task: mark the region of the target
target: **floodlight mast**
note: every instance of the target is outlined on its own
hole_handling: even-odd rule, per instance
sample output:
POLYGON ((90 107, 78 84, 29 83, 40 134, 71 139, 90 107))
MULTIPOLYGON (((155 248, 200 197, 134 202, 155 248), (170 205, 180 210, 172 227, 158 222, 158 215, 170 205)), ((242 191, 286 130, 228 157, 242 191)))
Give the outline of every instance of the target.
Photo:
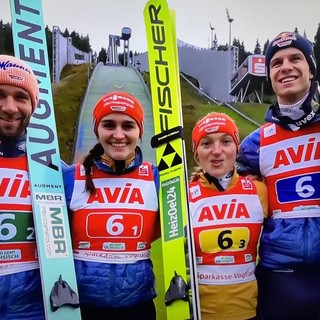
POLYGON ((227 7, 226 9, 226 13, 229 24, 229 49, 231 46, 231 25, 234 20, 235 19, 231 18, 227 7))
POLYGON ((212 23, 209 23, 211 31, 211 48, 212 50, 214 46, 213 41, 213 31, 216 29, 210 24, 212 23))

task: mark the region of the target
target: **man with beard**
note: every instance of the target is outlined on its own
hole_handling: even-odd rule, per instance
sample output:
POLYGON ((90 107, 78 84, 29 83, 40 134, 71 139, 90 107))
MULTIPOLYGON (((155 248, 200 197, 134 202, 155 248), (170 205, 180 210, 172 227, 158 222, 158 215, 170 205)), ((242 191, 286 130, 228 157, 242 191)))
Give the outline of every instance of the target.
POLYGON ((29 123, 30 119, 38 104, 39 94, 38 82, 32 70, 25 62, 12 56, 0 55, 0 194, 1 198, 0 209, 0 319, 5 320, 19 319, 24 320, 45 320, 39 266, 36 250, 35 232, 32 213, 32 208, 29 183, 26 148, 26 129, 29 123))

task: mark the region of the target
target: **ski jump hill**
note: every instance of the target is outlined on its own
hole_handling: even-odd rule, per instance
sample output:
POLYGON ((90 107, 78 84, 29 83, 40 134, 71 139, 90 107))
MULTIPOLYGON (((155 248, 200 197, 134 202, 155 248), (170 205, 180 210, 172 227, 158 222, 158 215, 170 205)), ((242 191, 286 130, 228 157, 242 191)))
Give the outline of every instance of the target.
MULTIPOLYGON (((222 104, 238 101, 242 102, 247 95, 254 91, 258 97, 256 89, 261 86, 266 71, 261 69, 262 64, 260 55, 258 63, 254 57, 249 57, 238 69, 238 48, 232 46, 226 51, 221 51, 197 47, 178 40, 179 68, 181 72, 198 80, 200 93, 211 99, 213 103, 222 104)), ((92 110, 97 100, 106 93, 114 90, 129 92, 136 96, 141 102, 145 111, 145 129, 141 147, 146 161, 155 162, 154 152, 149 143, 153 135, 153 120, 150 93, 140 72, 144 71, 149 72, 147 52, 134 57, 127 67, 121 66, 117 59, 106 65, 101 62, 97 64, 90 79, 82 105, 78 121, 73 154, 73 162, 79 162, 93 146, 97 142, 92 130, 92 110)), ((53 83, 59 82, 62 69, 67 64, 92 63, 92 54, 80 51, 72 46, 71 37, 65 38, 58 27, 54 27, 52 44, 53 54, 53 83)), ((109 38, 109 51, 115 53, 110 57, 117 56, 117 47, 109 38)))
MULTIPOLYGON (((140 72, 144 71, 149 72, 147 52, 134 57, 134 61, 125 66, 120 65, 117 60, 104 64, 100 62, 95 66, 82 103, 78 121, 73 154, 73 162, 80 162, 97 141, 92 129, 92 113, 95 103, 106 93, 112 91, 123 91, 131 93, 138 98, 144 108, 145 114, 144 134, 141 142, 141 146, 144 156, 144 160, 155 163, 155 154, 150 145, 154 130, 150 92, 140 72)), ((237 48, 233 47, 225 51, 220 51, 201 48, 178 41, 179 68, 182 73, 191 76, 199 81, 200 93, 205 94, 213 103, 224 104, 236 100, 242 102, 246 96, 260 86, 265 75, 265 70, 261 69, 263 57, 250 57, 238 68, 237 48)), ((54 56, 53 63, 53 73, 58 81, 63 66, 68 63, 77 64, 91 61, 91 55, 79 52, 70 45, 70 39, 63 38, 59 29, 54 27, 53 48, 54 56)), ((111 52, 117 53, 117 48, 110 43, 111 52)))
POLYGON ((140 145, 144 156, 144 160, 155 163, 155 153, 149 144, 154 132, 151 99, 148 87, 146 85, 142 76, 137 69, 131 66, 126 67, 118 65, 105 65, 100 61, 94 69, 88 85, 85 96, 83 100, 78 121, 73 158, 73 163, 79 162, 97 142, 97 140, 93 132, 92 112, 96 102, 106 93, 112 91, 122 91, 131 93, 141 102, 145 113, 144 134, 140 145))
MULTIPOLYGON (((82 103, 78 120, 73 157, 73 163, 80 162, 87 153, 97 142, 97 140, 93 132, 92 113, 95 103, 106 93, 112 91, 124 91, 133 94, 141 102, 145 112, 144 134, 140 145, 144 155, 144 160, 155 163, 155 153, 150 144, 151 139, 154 134, 153 117, 150 92, 138 68, 130 64, 126 67, 119 64, 104 64, 100 61, 95 67, 92 74, 82 103)), ((204 85, 206 83, 215 90, 220 87, 211 85, 216 83, 210 77, 211 72, 205 71, 204 64, 197 69, 195 63, 191 64, 195 67, 188 69, 189 59, 203 60, 201 57, 201 51, 196 51, 193 50, 188 59, 188 54, 183 55, 183 51, 179 53, 180 65, 181 61, 187 60, 186 64, 182 63, 182 70, 187 74, 199 75, 198 79, 202 79, 204 85), (202 71, 206 74, 208 78, 201 78, 202 71)), ((254 79, 252 72, 248 73, 248 68, 246 68, 245 77, 241 74, 236 81, 240 85, 234 85, 233 92, 241 93, 242 98, 249 92, 255 89, 253 87, 248 90, 248 79, 254 79), (242 90, 245 86, 246 92, 242 90), (244 84, 243 81, 238 80, 246 80, 244 84)), ((211 95, 206 95, 215 103, 220 104, 219 101, 228 101, 229 97, 228 85, 225 84, 228 83, 227 77, 223 82, 220 77, 219 85, 224 82, 224 89, 217 92, 218 98, 215 94, 214 100, 211 95)), ((215 63, 210 67, 214 68, 226 60, 225 55, 222 59, 215 63)), ((212 51, 202 51, 202 56, 211 57, 212 51)), ((144 60, 145 56, 139 56, 145 66, 148 62, 144 60)), ((211 88, 205 87, 201 93, 205 93, 211 88)), ((262 71, 258 76, 260 85, 262 71)), ((148 67, 142 68, 144 70, 148 67)), ((232 107, 228 104, 231 109, 232 107)))

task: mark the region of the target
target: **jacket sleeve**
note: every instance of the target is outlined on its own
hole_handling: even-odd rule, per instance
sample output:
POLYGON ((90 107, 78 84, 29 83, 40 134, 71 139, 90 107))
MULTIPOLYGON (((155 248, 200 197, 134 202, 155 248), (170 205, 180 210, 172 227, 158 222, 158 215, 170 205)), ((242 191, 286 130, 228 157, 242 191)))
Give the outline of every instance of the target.
POLYGON ((264 182, 256 180, 253 181, 257 189, 258 194, 261 204, 263 210, 264 218, 267 218, 268 214, 268 193, 267 188, 264 182))
POLYGON ((72 165, 68 167, 62 167, 63 179, 64 183, 65 193, 67 205, 69 207, 72 196, 73 191, 74 187, 75 179, 75 165, 72 165))
MULTIPOLYGON (((159 174, 158 167, 154 164, 152 164, 152 168, 153 172, 155 186, 157 191, 158 196, 159 194, 159 174)), ((152 241, 154 241, 161 237, 160 217, 160 213, 159 211, 158 216, 157 223, 155 227, 154 234, 152 241)), ((159 201, 159 195, 158 197, 158 203, 159 201)))
POLYGON ((259 161, 260 137, 260 127, 246 137, 242 142, 240 146, 239 151, 237 158, 236 164, 237 168, 237 172, 241 175, 252 174, 261 176, 259 161))
POLYGON ((153 175, 154 177, 154 181, 156 188, 158 195, 159 193, 159 174, 158 167, 154 164, 152 164, 153 175))

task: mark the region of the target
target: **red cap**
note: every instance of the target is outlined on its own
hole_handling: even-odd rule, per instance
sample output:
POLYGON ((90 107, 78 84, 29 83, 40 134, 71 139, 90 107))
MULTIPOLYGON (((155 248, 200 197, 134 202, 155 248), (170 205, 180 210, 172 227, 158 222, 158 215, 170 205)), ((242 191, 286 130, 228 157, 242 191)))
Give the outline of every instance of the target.
POLYGON ((236 124, 233 119, 226 114, 222 113, 212 112, 207 115, 197 122, 192 132, 192 136, 193 152, 196 152, 198 146, 201 139, 205 137, 206 135, 214 133, 218 133, 220 132, 229 134, 232 137, 238 148, 240 143, 239 133, 238 128, 236 124))
POLYGON ((96 104, 93 111, 93 115, 94 133, 98 137, 97 129, 100 122, 102 118, 109 114, 114 113, 120 113, 125 114, 133 118, 136 122, 140 130, 140 138, 142 137, 143 131, 144 111, 139 101, 135 97, 128 93, 124 92, 110 92, 103 96, 96 104))

